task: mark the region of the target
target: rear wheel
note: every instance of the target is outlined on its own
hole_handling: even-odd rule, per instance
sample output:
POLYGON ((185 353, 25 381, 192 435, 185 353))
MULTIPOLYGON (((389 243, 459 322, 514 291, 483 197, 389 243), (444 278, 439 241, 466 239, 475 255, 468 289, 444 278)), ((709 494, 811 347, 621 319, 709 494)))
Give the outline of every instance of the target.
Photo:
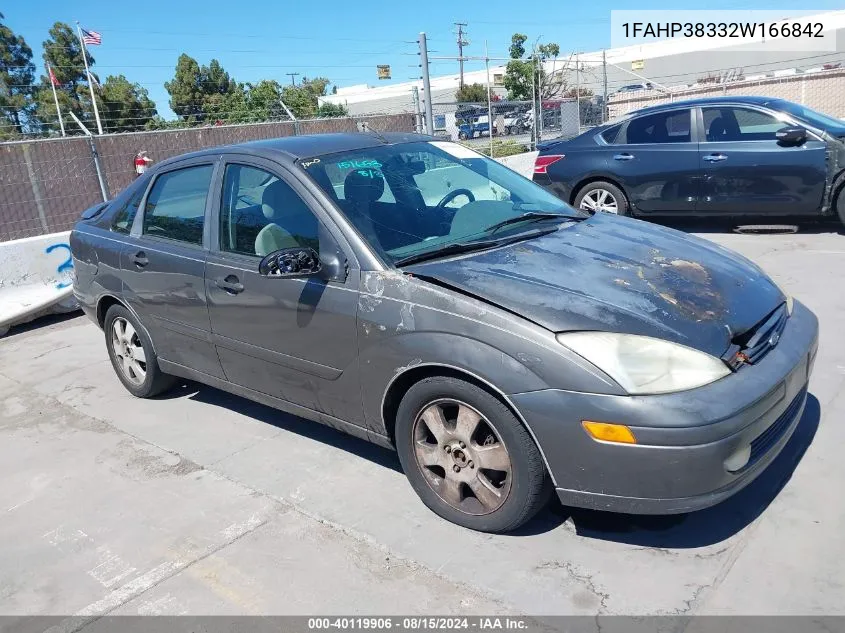
POLYGON ((123 306, 118 304, 109 308, 104 321, 104 330, 107 350, 114 369, 118 377, 128 391, 137 397, 146 398, 160 394, 174 384, 175 378, 160 371, 151 342, 132 313, 123 306))
POLYGON ((574 205, 580 209, 592 212, 599 212, 620 215, 630 215, 627 200, 623 192, 615 185, 606 181, 595 181, 584 186, 577 194, 574 205))
POLYGON ((546 504, 551 488, 539 450, 525 428, 508 408, 489 393, 470 383, 450 377, 432 377, 413 385, 401 400, 396 419, 396 444, 402 466, 413 488, 428 507, 443 518, 468 528, 493 533, 512 531, 532 518, 546 504))

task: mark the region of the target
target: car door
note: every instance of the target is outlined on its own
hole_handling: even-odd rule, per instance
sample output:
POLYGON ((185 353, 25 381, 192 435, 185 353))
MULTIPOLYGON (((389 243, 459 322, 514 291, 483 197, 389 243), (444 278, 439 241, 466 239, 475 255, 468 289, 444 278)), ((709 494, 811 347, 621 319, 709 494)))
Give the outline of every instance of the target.
POLYGON ((213 244, 205 271, 212 335, 226 378, 232 383, 355 423, 362 418, 357 361, 357 314, 359 273, 354 258, 338 246, 343 240, 336 228, 319 208, 319 204, 295 176, 275 163, 245 156, 227 157, 214 214, 213 244), (291 247, 310 247, 317 251, 324 268, 320 274, 306 278, 282 278, 259 273, 261 259, 274 250, 291 247))
POLYGON ((618 134, 611 147, 605 149, 608 159, 608 169, 621 185, 636 211, 643 213, 689 213, 695 211, 699 192, 700 170, 698 156, 698 146, 691 108, 680 108, 638 116, 630 120, 618 134))
POLYGON ((142 212, 136 214, 121 254, 121 266, 125 298, 149 331, 158 355, 167 360, 216 377, 222 377, 222 371, 211 339, 204 279, 206 260, 208 195, 215 171, 215 157, 209 156, 177 163, 153 177, 142 203, 142 212))
POLYGON ((699 149, 701 166, 704 177, 701 203, 699 209, 702 213, 723 214, 785 215, 816 213, 821 208, 827 179, 827 145, 808 130, 806 142, 798 146, 788 146, 780 143, 775 136, 776 131, 790 124, 784 118, 764 109, 748 106, 729 106, 717 105, 701 107, 700 112, 703 135, 699 149))

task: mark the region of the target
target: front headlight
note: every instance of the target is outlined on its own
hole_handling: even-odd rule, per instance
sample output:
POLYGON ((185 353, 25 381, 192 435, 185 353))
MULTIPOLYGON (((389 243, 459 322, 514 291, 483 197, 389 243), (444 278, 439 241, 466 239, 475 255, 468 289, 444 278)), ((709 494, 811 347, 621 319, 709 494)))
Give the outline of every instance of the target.
POLYGON ((690 389, 708 384, 731 373, 729 367, 721 360, 703 352, 678 344, 645 336, 599 332, 572 332, 558 334, 556 338, 559 342, 598 367, 619 383, 629 394, 636 395, 668 393, 690 389))

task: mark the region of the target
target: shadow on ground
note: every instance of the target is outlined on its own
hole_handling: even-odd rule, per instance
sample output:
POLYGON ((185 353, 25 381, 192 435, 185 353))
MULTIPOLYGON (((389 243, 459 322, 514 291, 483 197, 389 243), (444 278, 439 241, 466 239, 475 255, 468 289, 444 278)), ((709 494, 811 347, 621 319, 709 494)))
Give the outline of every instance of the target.
POLYGON ((370 461, 377 465, 402 473, 398 458, 394 452, 332 428, 223 391, 212 387, 188 381, 157 397, 156 399, 187 398, 208 404, 222 407, 273 426, 323 443, 370 461))
MULTIPOLYGON (((579 536, 647 547, 672 548, 697 548, 718 543, 737 533, 761 515, 789 480, 812 441, 818 427, 821 413, 819 401, 809 394, 802 418, 792 437, 780 454, 756 480, 734 496, 715 506, 690 514, 665 516, 643 515, 627 515, 565 507, 554 497, 548 508, 532 521, 510 535, 515 536, 533 536, 554 530, 567 520, 571 520, 579 536)), ((326 444, 396 472, 402 472, 398 458, 394 452, 328 427, 207 386, 187 382, 158 398, 163 399, 184 397, 232 410, 276 427, 326 444)))
MULTIPOLYGON (((758 225, 769 226, 778 225, 798 227, 797 234, 804 234, 845 233, 845 228, 840 222, 831 220, 811 220, 791 218, 756 217, 738 218, 688 219, 674 218, 641 218, 666 227, 689 233, 705 234, 734 233, 736 228, 740 226, 758 225)), ((747 233, 750 237, 754 237, 755 233, 747 233)), ((755 235, 773 234, 763 232, 755 235)))

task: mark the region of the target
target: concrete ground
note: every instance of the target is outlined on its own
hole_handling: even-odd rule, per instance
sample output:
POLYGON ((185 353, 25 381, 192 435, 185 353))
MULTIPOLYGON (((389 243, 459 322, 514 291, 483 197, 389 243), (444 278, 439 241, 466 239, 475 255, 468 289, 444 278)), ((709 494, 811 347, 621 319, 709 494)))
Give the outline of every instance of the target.
POLYGON ((83 317, 55 319, 16 329, 0 341, 0 614, 98 615, 103 614, 505 614, 845 614, 845 504, 841 503, 845 480, 845 336, 845 236, 822 228, 796 235, 739 235, 718 229, 704 235, 753 258, 821 317, 821 344, 806 412, 796 435, 780 457, 753 485, 720 506, 681 517, 639 517, 570 510, 554 504, 516 535, 490 536, 455 527, 426 510, 406 482, 394 454, 340 433, 203 386, 187 384, 156 400, 135 400, 121 387, 108 361, 101 331, 83 317))

